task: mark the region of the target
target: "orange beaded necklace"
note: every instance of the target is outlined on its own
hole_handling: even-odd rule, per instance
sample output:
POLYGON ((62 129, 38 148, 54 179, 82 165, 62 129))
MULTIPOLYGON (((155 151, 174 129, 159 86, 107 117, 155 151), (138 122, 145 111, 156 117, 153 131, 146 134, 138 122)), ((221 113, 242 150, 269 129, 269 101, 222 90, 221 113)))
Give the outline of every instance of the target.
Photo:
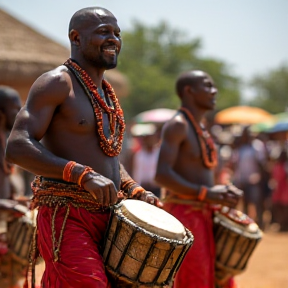
POLYGON ((103 152, 107 155, 112 157, 120 154, 122 147, 123 139, 125 128, 125 124, 124 115, 119 103, 116 95, 111 85, 104 79, 102 81, 102 86, 108 99, 111 99, 113 105, 109 106, 101 97, 97 90, 97 86, 95 85, 90 77, 85 70, 84 70, 71 59, 69 59, 63 64, 68 67, 73 73, 80 83, 88 96, 91 102, 94 112, 96 120, 97 126, 97 130, 100 140, 100 146, 103 152), (110 133, 109 137, 105 137, 103 126, 103 112, 107 114, 109 119, 110 133))
POLYGON ((214 144, 214 142, 211 136, 206 129, 204 131, 196 121, 191 112, 187 109, 183 107, 179 108, 187 117, 190 121, 197 134, 201 150, 202 158, 204 166, 210 169, 211 169, 217 165, 217 153, 216 148, 214 144))

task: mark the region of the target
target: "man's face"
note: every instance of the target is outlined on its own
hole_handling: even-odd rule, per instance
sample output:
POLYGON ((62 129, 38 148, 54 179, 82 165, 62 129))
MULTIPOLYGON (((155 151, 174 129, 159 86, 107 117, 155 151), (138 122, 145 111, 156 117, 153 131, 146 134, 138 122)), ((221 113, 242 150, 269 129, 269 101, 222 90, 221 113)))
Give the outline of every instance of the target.
POLYGON ((198 106, 207 110, 212 110, 215 108, 216 100, 217 88, 216 88, 212 79, 209 75, 205 74, 204 75, 199 77, 196 84, 193 89, 194 89, 195 95, 195 102, 198 106))
POLYGON ((115 17, 105 13, 101 15, 96 14, 92 21, 90 21, 90 25, 84 29, 80 34, 80 48, 83 54, 83 57, 90 62, 93 62, 97 68, 110 69, 117 67, 117 59, 120 52, 122 43, 120 35, 120 29, 118 25, 115 17))

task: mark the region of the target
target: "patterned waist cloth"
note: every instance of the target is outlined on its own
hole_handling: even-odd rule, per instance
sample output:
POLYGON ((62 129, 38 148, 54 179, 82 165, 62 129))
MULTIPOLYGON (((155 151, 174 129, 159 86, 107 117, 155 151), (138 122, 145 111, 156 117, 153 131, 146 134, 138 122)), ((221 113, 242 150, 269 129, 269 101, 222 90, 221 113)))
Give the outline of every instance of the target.
POLYGON ((92 212, 105 211, 110 208, 102 205, 93 198, 91 194, 80 186, 76 184, 63 181, 62 180, 46 178, 42 176, 36 176, 31 184, 33 195, 31 203, 31 209, 35 209, 44 205, 49 207, 64 206, 70 204, 76 207, 80 207, 92 212))
POLYGON ((205 208, 211 208, 210 204, 206 202, 204 202, 197 200, 197 198, 189 196, 177 194, 169 191, 166 191, 166 195, 164 199, 160 200, 165 204, 166 203, 170 203, 186 205, 192 206, 194 210, 201 210, 205 208))

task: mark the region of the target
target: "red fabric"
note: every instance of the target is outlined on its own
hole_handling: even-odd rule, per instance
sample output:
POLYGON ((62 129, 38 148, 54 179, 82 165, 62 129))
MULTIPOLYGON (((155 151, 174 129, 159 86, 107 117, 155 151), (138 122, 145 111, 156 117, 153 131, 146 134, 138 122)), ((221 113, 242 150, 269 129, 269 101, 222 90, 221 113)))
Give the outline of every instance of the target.
POLYGON ((276 186, 272 193, 272 199, 273 203, 280 203, 284 205, 288 205, 288 178, 287 173, 285 167, 285 163, 280 162, 275 164, 272 171, 272 177, 275 181, 276 182, 276 186))
MULTIPOLYGON (((209 208, 204 208, 201 210, 192 209, 194 208, 190 205, 170 203, 164 203, 164 209, 178 219, 185 227, 191 231, 194 237, 194 242, 192 246, 183 261, 176 275, 173 288, 214 288, 215 286, 214 280, 215 248, 213 232, 213 211, 209 208)), ((231 279, 225 288, 230 288, 235 287, 233 279, 231 279)))
MULTIPOLYGON (((38 227, 38 238, 37 242, 40 253, 45 261, 45 271, 43 275, 41 284, 43 288, 96 288, 106 288, 110 287, 106 275, 101 255, 99 253, 99 244, 102 240, 107 227, 109 217, 109 213, 92 213, 82 208, 75 208, 71 206, 69 216, 66 223, 60 248, 60 259, 56 262, 53 261, 52 240, 51 226, 54 209, 44 206, 39 209, 37 221, 38 227)), ((55 220, 56 240, 58 240, 63 221, 67 208, 63 207, 58 209, 55 220)))

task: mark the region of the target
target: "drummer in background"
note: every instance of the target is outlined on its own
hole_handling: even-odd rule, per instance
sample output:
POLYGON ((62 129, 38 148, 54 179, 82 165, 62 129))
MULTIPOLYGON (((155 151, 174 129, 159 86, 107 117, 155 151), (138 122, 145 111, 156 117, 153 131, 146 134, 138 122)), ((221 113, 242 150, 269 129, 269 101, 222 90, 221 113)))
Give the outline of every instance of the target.
MULTIPOLYGON (((212 204, 219 204, 234 208, 237 204, 243 192, 234 186, 214 185, 214 170, 217 164, 217 155, 213 140, 201 122, 206 112, 215 108, 217 89, 211 77, 203 71, 187 71, 180 75, 176 83, 176 90, 181 102, 181 106, 177 114, 169 121, 165 123, 162 132, 161 146, 155 179, 159 184, 166 189, 166 196, 163 201, 165 210, 180 220, 193 234, 195 238, 195 242, 185 258, 176 276, 173 288, 215 288, 214 272, 215 248, 213 234, 213 215, 212 204)), ((230 279, 225 288, 236 287, 234 281, 230 279)))
POLYGON ((0 86, 0 166, 0 199, 12 199, 15 189, 11 180, 12 165, 6 161, 4 157, 5 155, 6 141, 13 126, 15 119, 16 115, 19 111, 21 107, 21 101, 18 92, 10 87, 6 86, 0 86))
POLYGON ((4 264, 4 256, 6 262, 11 260, 7 258, 8 247, 6 234, 7 232, 7 223, 13 219, 16 216, 12 206, 8 199, 13 199, 16 189, 11 179, 12 170, 13 166, 5 160, 4 155, 5 155, 6 141, 14 123, 16 115, 19 111, 21 107, 21 101, 18 92, 10 87, 6 86, 0 86, 0 287, 7 287, 12 281, 13 275, 10 266, 8 270, 4 264), (4 271, 9 274, 4 275, 4 271))
POLYGON ((40 76, 31 87, 27 100, 18 115, 13 129, 8 140, 6 154, 7 158, 37 176, 32 184, 34 194, 31 208, 38 208, 37 225, 37 247, 45 262, 45 270, 42 280, 42 286, 48 288, 62 288, 66 287, 81 288, 103 288, 110 287, 100 251, 108 224, 111 207, 125 197, 142 200, 154 205, 161 205, 159 199, 151 192, 147 191, 132 179, 119 162, 118 156, 121 151, 125 128, 123 112, 113 89, 104 78, 105 71, 116 67, 122 44, 120 28, 114 15, 103 7, 90 7, 79 10, 72 16, 69 26, 69 36, 71 47, 71 58, 63 60, 64 64, 40 76))

